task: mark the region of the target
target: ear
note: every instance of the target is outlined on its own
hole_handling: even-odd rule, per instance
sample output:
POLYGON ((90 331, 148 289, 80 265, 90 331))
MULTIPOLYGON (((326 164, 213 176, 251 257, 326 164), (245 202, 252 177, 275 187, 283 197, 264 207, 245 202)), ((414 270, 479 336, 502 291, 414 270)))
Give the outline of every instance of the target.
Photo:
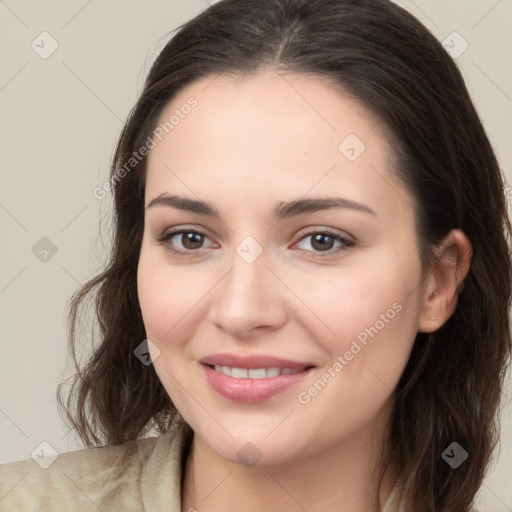
POLYGON ((469 269, 472 255, 472 247, 470 241, 461 230, 456 229, 449 233, 435 251, 436 258, 433 268, 428 274, 423 296, 418 326, 418 331, 427 333, 435 331, 448 320, 456 309, 459 295, 463 287, 463 281, 469 269))

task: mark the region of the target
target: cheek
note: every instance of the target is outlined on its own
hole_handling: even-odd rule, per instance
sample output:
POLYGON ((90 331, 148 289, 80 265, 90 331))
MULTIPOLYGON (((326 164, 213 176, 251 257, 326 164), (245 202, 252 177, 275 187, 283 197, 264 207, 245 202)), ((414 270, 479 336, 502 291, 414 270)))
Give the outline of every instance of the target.
POLYGON ((169 279, 163 275, 159 275, 158 269, 146 263, 142 257, 138 269, 138 297, 147 336, 151 339, 159 344, 163 341, 163 334, 172 327, 173 319, 170 315, 176 312, 177 301, 173 299, 174 295, 169 293, 170 287, 175 286, 176 283, 169 282, 169 279))
POLYGON ((396 254, 382 254, 372 260, 374 264, 362 265, 341 271, 331 278, 302 281, 304 287, 297 290, 297 294, 305 297, 317 316, 307 324, 317 345, 321 348, 324 356, 321 370, 309 383, 302 390, 306 393, 300 403, 315 401, 317 406, 327 408, 329 403, 345 404, 352 411, 359 410, 361 414, 372 414, 387 399, 398 382, 407 363, 417 330, 418 314, 420 303, 416 286, 421 276, 421 264, 413 258, 400 260, 396 254))
POLYGON ((187 319, 187 314, 198 302, 202 294, 193 281, 193 273, 186 271, 186 266, 174 267, 171 273, 163 257, 155 255, 155 251, 151 248, 141 252, 137 273, 138 293, 139 301, 147 336, 160 345, 171 339, 175 340, 175 334, 180 330, 187 319))
POLYGON ((151 340, 150 351, 155 371, 174 405, 181 411, 188 410, 186 395, 183 391, 183 382, 188 381, 182 362, 187 350, 187 337, 197 326, 194 316, 199 298, 205 293, 195 287, 190 272, 185 272, 186 266, 172 268, 172 273, 161 257, 157 257, 151 249, 141 251, 137 273, 138 296, 147 338, 151 340))
POLYGON ((319 287, 310 289, 309 299, 322 321, 317 323, 315 340, 326 356, 323 368, 302 389, 297 401, 320 416, 334 433, 340 428, 340 420, 327 413, 334 403, 344 411, 343 421, 348 426, 363 423, 370 420, 388 399, 399 380, 406 365, 415 339, 420 301, 416 287, 421 275, 419 261, 412 259, 406 261, 384 256, 376 259, 378 265, 359 266, 330 280, 328 290, 319 287))
POLYGON ((413 293, 414 285, 419 278, 419 271, 414 264, 399 264, 391 261, 387 263, 382 261, 380 266, 369 265, 343 269, 325 278, 317 276, 313 279, 296 276, 294 290, 299 297, 303 297, 316 317, 315 330, 319 340, 322 340, 329 352, 347 349, 352 339, 358 339, 364 344, 366 339, 385 332, 405 327, 410 331, 411 325, 415 323, 417 306, 417 295, 413 293))
POLYGON ((208 294, 219 280, 217 274, 206 269, 192 271, 190 264, 170 265, 162 248, 145 247, 142 251, 138 267, 138 296, 147 338, 158 348, 158 357, 152 358, 156 372, 177 407, 181 402, 179 396, 183 391, 178 384, 190 379, 189 373, 193 369, 183 362, 194 360, 194 345, 191 340, 199 338, 197 332, 208 313, 208 294))

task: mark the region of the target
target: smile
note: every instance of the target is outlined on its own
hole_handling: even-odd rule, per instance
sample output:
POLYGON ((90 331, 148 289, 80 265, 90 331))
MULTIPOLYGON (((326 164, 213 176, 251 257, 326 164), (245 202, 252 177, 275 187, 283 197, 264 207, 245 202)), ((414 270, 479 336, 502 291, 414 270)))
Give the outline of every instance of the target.
POLYGON ((260 379, 277 377, 281 375, 289 375, 301 372, 304 368, 295 369, 289 368, 279 368, 275 367, 261 368, 255 368, 253 369, 215 365, 214 370, 228 376, 239 379, 260 379))
POLYGON ((228 400, 241 403, 254 403, 263 402, 271 398, 283 394, 288 390, 300 384, 315 368, 311 366, 301 367, 293 369, 286 367, 281 368, 275 367, 247 368, 235 366, 213 365, 202 363, 200 367, 208 385, 215 393, 228 400))

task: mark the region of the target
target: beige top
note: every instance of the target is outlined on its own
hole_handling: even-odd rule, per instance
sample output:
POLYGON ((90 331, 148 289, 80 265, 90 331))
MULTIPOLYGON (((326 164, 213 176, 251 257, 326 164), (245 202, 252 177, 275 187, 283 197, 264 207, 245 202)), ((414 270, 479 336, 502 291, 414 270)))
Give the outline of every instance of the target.
MULTIPOLYGON (((46 470, 42 467, 44 459, 39 459, 39 463, 32 459, 0 465, 0 512, 53 512, 63 510, 71 510, 79 512, 99 511, 146 512, 181 512, 181 472, 185 446, 181 430, 158 437, 129 442, 122 445, 77 450, 59 455, 46 470)), ((399 503, 400 490, 397 483, 381 512, 404 512, 399 503)))

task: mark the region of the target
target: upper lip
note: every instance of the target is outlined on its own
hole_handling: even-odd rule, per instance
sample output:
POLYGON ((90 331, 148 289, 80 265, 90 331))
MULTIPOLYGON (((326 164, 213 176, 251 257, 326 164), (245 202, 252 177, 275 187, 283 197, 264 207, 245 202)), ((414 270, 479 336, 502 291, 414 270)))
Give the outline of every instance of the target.
POLYGON ((310 363, 298 362, 284 359, 268 355, 256 355, 242 356, 234 354, 223 353, 206 356, 199 361, 204 364, 215 366, 215 365, 249 369, 270 368, 270 367, 284 369, 282 368, 299 369, 314 366, 310 363))

